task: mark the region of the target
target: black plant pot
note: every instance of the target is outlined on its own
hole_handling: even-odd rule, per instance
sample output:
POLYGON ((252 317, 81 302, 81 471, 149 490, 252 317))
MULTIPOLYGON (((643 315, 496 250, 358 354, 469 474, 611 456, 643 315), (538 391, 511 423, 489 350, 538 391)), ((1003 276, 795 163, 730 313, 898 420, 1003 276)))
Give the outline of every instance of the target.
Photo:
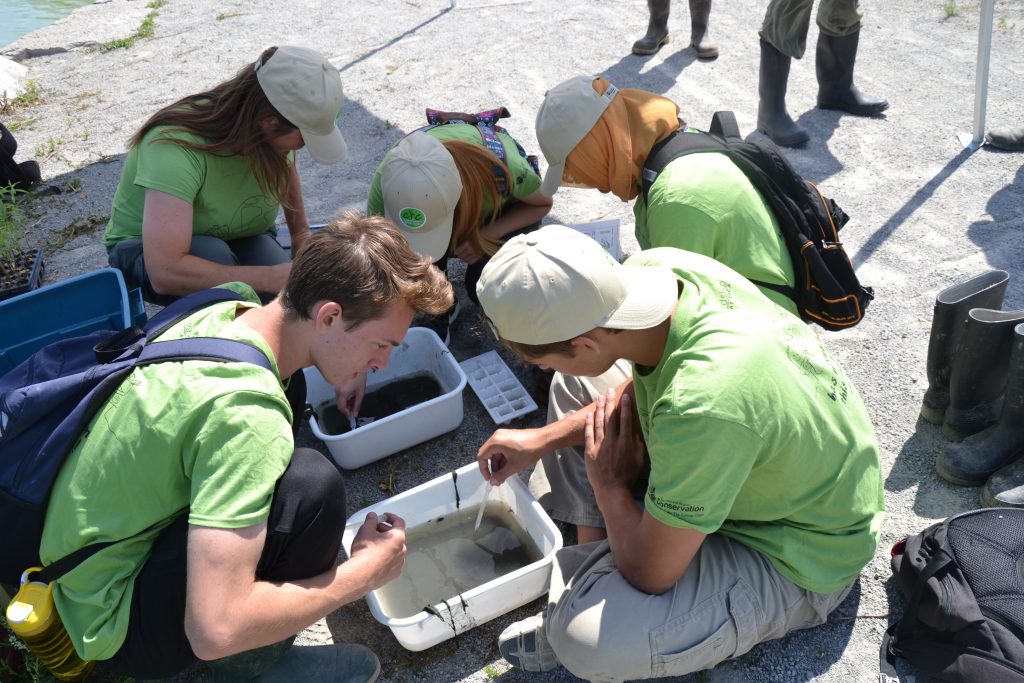
POLYGON ((0 262, 0 301, 19 295, 39 287, 44 273, 43 258, 43 253, 41 249, 22 251, 12 263, 0 262))

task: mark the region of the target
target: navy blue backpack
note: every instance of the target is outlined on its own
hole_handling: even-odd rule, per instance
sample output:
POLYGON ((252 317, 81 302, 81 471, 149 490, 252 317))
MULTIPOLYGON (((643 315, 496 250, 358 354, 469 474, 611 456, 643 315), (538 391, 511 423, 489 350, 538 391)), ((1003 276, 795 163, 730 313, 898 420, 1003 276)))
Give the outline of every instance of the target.
MULTIPOLYGON (((142 327, 132 327, 122 331, 103 330, 55 342, 41 349, 0 378, 0 516, 4 529, 3 550, 0 554, 0 583, 16 586, 23 570, 41 565, 38 551, 51 490, 61 466, 98 410, 135 367, 163 361, 204 360, 251 363, 272 370, 265 353, 240 341, 200 337, 146 343, 189 315, 216 302, 242 300, 241 296, 227 289, 208 289, 183 297, 162 310, 142 327)), ((98 543, 82 549, 50 565, 38 580, 53 580, 108 543, 98 543)))

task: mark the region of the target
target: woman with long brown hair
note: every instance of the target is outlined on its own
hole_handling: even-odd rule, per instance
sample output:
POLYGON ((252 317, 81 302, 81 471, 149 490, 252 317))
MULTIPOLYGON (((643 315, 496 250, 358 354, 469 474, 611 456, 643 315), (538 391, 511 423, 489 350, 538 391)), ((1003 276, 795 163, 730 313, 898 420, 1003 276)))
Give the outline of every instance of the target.
POLYGON ((282 206, 291 237, 291 249, 296 252, 310 232, 293 152, 306 146, 314 158, 323 163, 338 163, 347 150, 336 124, 343 100, 339 71, 317 52, 301 47, 283 46, 267 48, 255 62, 245 66, 232 78, 207 90, 178 100, 153 114, 132 138, 103 239, 111 265, 123 271, 129 287, 141 287, 146 300, 164 304, 184 294, 229 281, 248 283, 266 300, 281 290, 290 270, 289 254, 275 239, 275 219, 282 206))
MULTIPOLYGON (((467 117, 471 123, 450 122, 414 132, 402 139, 388 152, 371 182, 367 210, 369 215, 385 215, 403 232, 413 249, 432 260, 444 272, 448 258, 454 256, 466 262, 465 289, 470 300, 477 304, 475 286, 484 265, 506 239, 537 228, 551 208, 552 200, 540 192, 541 179, 536 169, 515 140, 502 129, 477 120, 479 115, 467 117), (491 149, 497 149, 502 159, 491 149)), ((457 305, 448 314, 426 322, 447 344, 448 329, 458 312, 457 305)))

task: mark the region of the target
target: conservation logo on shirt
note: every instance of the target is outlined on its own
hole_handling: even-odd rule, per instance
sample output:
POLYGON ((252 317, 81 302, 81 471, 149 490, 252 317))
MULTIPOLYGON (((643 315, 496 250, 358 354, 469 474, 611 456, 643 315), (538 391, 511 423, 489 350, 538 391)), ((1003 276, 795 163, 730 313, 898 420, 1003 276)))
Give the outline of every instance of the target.
POLYGON ((694 505, 671 500, 657 495, 655 486, 652 484, 649 488, 647 495, 648 500, 656 507, 661 510, 682 521, 690 522, 693 516, 699 516, 704 514, 705 510, 704 506, 694 505))

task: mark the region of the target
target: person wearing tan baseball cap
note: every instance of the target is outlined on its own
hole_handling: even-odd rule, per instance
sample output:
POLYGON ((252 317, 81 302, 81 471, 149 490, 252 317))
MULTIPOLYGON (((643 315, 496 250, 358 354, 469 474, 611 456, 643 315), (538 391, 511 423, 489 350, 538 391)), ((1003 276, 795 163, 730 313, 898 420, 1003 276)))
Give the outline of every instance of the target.
MULTIPOLYGON (((389 150, 372 179, 367 204, 367 214, 385 216, 403 231, 414 250, 433 261, 442 271, 446 271, 448 258, 456 257, 466 262, 465 285, 469 301, 476 303, 475 284, 483 267, 502 242, 512 236, 536 229, 553 204, 551 199, 539 191, 541 180, 534 161, 496 120, 509 115, 506 109, 500 108, 475 115, 428 110, 428 119, 436 122, 426 128, 410 133, 389 150)), ((434 330, 447 345, 450 338, 450 327, 460 312, 457 304, 446 316, 416 322, 434 330)))
POLYGON ((479 471, 495 486, 531 467, 530 491, 554 519, 576 526, 578 544, 555 552, 546 611, 508 626, 498 638, 499 652, 514 666, 527 671, 549 671, 561 665, 583 680, 628 680, 686 675, 741 655, 757 644, 822 622, 842 602, 877 548, 884 502, 878 447, 867 411, 853 384, 808 326, 767 299, 743 276, 706 256, 670 247, 638 252, 620 265, 589 237, 563 226, 548 226, 508 241, 485 267, 477 287, 484 316, 501 340, 524 361, 557 370, 550 389, 548 425, 537 429, 499 429, 478 450, 479 471), (735 638, 721 639, 721 624, 735 626, 735 638))
POLYGON ((679 118, 679 106, 658 94, 630 88, 618 89, 603 77, 576 76, 549 89, 536 118, 536 135, 548 164, 542 190, 552 196, 560 185, 589 188, 612 193, 625 202, 633 201, 635 235, 640 248, 673 247, 693 251, 718 260, 751 279, 771 286, 761 287, 766 296, 797 316, 796 303, 780 290, 794 287, 793 265, 777 220, 767 203, 740 168, 724 154, 713 152, 689 154, 671 160, 653 181, 645 198, 642 187, 645 162, 656 148, 671 137, 692 131, 679 118))
POLYGON ((335 164, 344 158, 347 148, 336 123, 344 101, 339 71, 322 55, 305 47, 282 46, 267 48, 256 61, 245 65, 231 79, 168 105, 150 117, 132 137, 104 236, 110 265, 122 271, 129 287, 140 287, 146 300, 164 305, 185 294, 230 281, 241 281, 253 287, 267 302, 281 290, 290 270, 290 253, 276 241, 275 221, 282 206, 290 235, 292 252, 298 252, 310 232, 303 205, 301 184, 295 164, 295 152, 305 146, 316 161, 335 164))

